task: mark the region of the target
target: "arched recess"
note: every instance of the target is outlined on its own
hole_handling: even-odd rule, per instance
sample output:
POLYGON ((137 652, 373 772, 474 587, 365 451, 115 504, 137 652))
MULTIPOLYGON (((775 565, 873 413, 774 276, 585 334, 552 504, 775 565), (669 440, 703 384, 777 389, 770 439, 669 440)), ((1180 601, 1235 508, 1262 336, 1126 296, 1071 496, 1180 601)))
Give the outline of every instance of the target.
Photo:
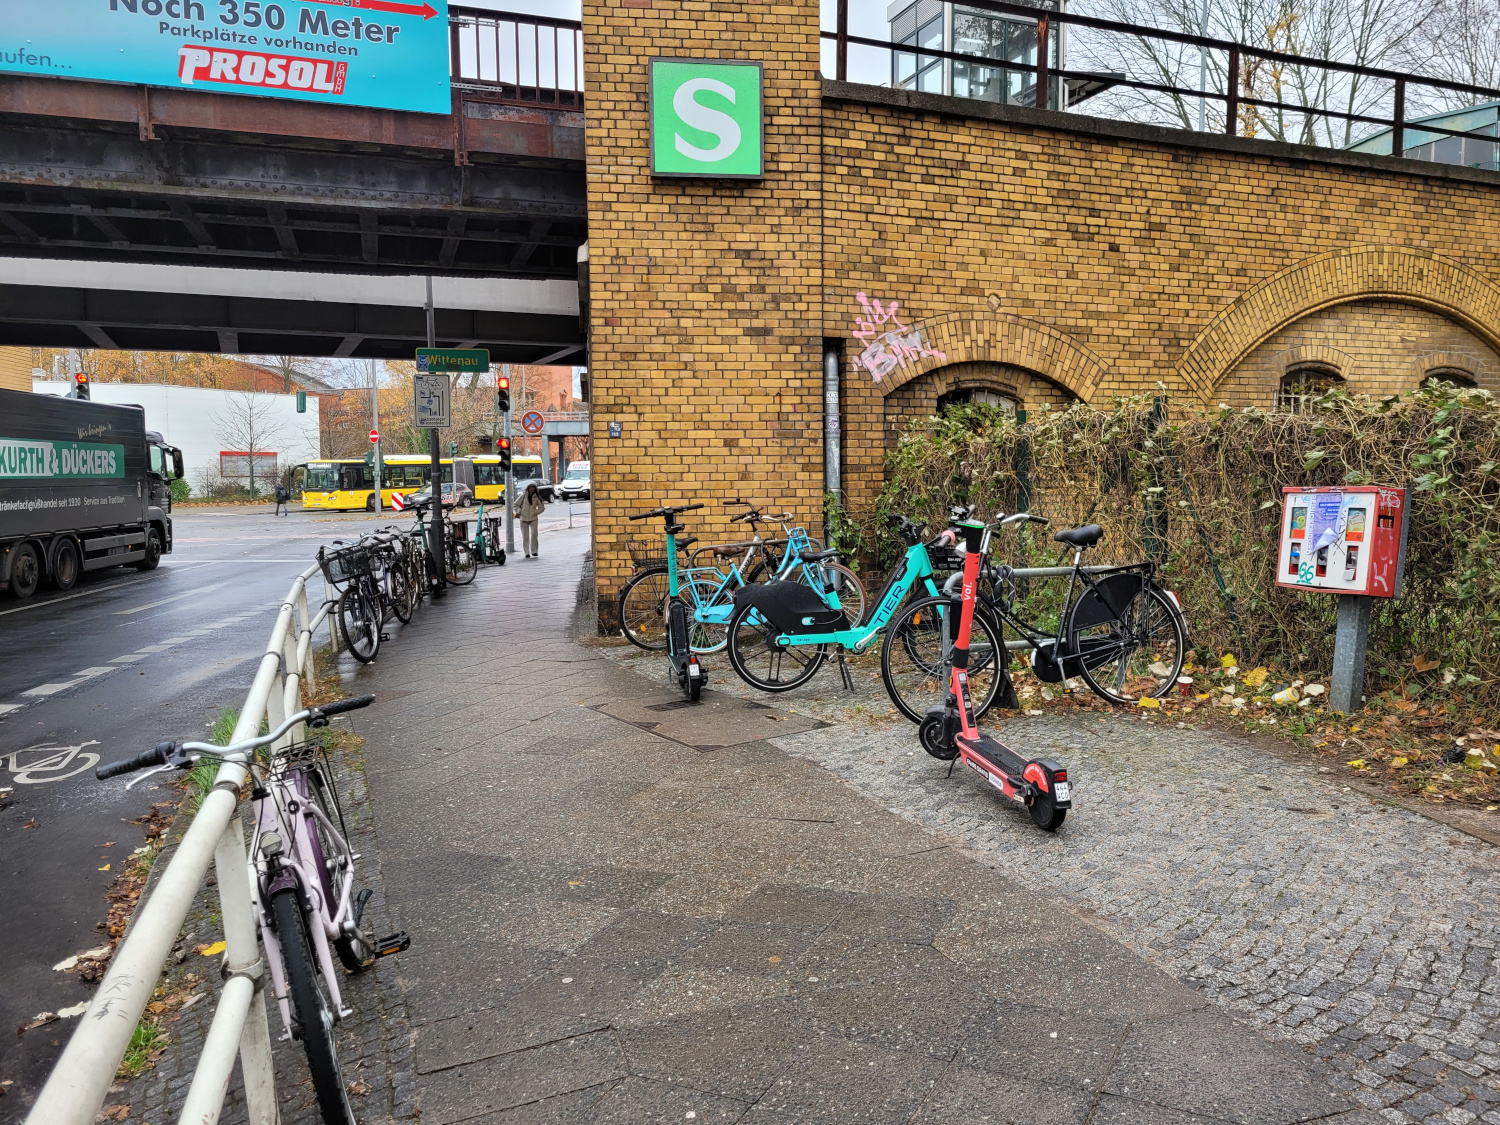
POLYGON ((929 354, 901 365, 874 385, 887 397, 911 381, 936 369, 959 364, 1000 364, 1025 369, 1061 387, 1084 402, 1091 402, 1099 391, 1108 365, 1096 354, 1050 326, 1027 318, 1004 314, 950 313, 911 324, 911 331, 920 332, 929 354))
POLYGON ((1431 309, 1469 328, 1492 348, 1500 352, 1500 287, 1459 263, 1429 252, 1400 248, 1357 247, 1307 258, 1259 283, 1218 314, 1199 334, 1177 364, 1177 376, 1206 403, 1212 403, 1216 387, 1253 349, 1291 323, 1327 307, 1371 299, 1391 299, 1431 309))

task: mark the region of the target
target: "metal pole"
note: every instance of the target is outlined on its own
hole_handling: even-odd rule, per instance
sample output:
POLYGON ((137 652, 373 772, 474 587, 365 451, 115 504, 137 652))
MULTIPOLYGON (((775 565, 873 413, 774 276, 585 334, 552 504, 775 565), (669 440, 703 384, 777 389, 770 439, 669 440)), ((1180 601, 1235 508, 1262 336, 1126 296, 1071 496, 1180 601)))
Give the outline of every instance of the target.
POLYGON ((1392 157, 1403 157, 1405 148, 1404 135, 1405 100, 1406 84, 1404 79, 1397 79, 1395 85, 1393 115, 1392 142, 1392 157))
POLYGON ((1372 598, 1363 595, 1341 594, 1339 598, 1329 705, 1332 710, 1350 714, 1360 709, 1363 701, 1363 689, 1372 598))
MULTIPOLYGON (((507 468, 505 475, 504 490, 504 522, 507 553, 513 555, 515 550, 515 543, 513 521, 513 469, 507 468)), ((507 439, 512 438, 512 411, 506 411, 503 420, 503 436, 507 439)), ((502 364, 502 374, 509 380, 510 364, 502 364)), ((512 443, 511 448, 512 458, 516 452, 512 443)))
MULTIPOLYGON (((1199 47, 1200 63, 1199 91, 1206 92, 1207 72, 1207 48, 1201 44, 1199 47)), ((1207 39, 1208 15, 1208 0, 1203 0, 1201 11, 1200 28, 1200 36, 1207 39)), ((1199 97, 1198 131, 1206 131, 1206 97, 1199 97)))
MULTIPOLYGON (((383 510, 382 495, 382 466, 381 443, 377 440, 374 444, 373 456, 374 476, 374 492, 375 510, 378 514, 383 510)), ((372 429, 378 434, 380 430, 378 400, 378 389, 375 359, 368 360, 372 401, 372 429)))
MULTIPOLYGON (((442 481, 440 431, 434 428, 429 431, 430 445, 432 516, 429 531, 431 547, 436 566, 437 580, 434 595, 440 597, 446 593, 446 564, 443 546, 443 528, 441 494, 442 481)), ((435 317, 432 288, 432 280, 429 275, 426 279, 426 324, 428 348, 435 348, 435 317)))
POLYGON ((841 434, 840 401, 841 397, 840 378, 841 355, 838 345, 829 341, 824 348, 823 394, 824 402, 824 417, 825 492, 838 497, 841 491, 841 434))
POLYGON ((1039 17, 1037 25, 1038 43, 1037 42, 1038 58, 1036 72, 1036 91, 1033 102, 1037 108, 1050 109, 1049 39, 1050 35, 1048 17, 1045 13, 1039 17))

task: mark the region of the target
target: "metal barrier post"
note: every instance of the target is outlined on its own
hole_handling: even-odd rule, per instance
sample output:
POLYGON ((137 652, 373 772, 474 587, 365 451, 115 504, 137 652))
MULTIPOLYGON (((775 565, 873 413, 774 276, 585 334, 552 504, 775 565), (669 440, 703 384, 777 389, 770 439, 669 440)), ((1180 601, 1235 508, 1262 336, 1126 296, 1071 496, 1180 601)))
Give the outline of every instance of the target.
POLYGON ((215 850, 214 859, 226 945, 224 967, 228 977, 179 1119, 182 1125, 212 1125, 217 1119, 229 1086, 237 1046, 245 1079, 247 1107, 252 1125, 274 1125, 280 1118, 274 1094, 274 1075, 263 988, 267 975, 257 944, 254 911, 241 820, 237 817, 229 822, 215 850))
POLYGON ((298 597, 299 643, 299 654, 305 651, 303 677, 311 693, 317 693, 316 681, 312 651, 312 627, 308 606, 307 591, 304 583, 298 597), (303 637, 307 638, 305 649, 300 643, 303 637))

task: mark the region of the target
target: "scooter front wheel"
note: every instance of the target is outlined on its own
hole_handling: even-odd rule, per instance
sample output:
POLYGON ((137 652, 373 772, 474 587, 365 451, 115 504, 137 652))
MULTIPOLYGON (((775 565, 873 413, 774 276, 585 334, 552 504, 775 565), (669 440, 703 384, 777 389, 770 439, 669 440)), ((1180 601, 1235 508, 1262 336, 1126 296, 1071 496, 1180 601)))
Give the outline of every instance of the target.
POLYGON ((919 728, 919 740, 924 750, 933 757, 942 761, 951 761, 958 756, 959 750, 955 743, 944 739, 944 718, 940 715, 928 715, 922 722, 919 728))

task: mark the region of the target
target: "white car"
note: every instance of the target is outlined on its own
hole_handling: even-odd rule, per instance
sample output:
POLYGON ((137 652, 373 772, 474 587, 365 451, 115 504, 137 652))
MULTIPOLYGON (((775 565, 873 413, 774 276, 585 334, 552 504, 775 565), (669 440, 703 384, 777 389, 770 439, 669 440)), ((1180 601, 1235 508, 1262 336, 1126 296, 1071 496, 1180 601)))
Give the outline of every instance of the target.
POLYGON ((586 499, 590 497, 590 461, 574 461, 569 464, 563 477, 556 487, 558 497, 565 500, 586 499))

